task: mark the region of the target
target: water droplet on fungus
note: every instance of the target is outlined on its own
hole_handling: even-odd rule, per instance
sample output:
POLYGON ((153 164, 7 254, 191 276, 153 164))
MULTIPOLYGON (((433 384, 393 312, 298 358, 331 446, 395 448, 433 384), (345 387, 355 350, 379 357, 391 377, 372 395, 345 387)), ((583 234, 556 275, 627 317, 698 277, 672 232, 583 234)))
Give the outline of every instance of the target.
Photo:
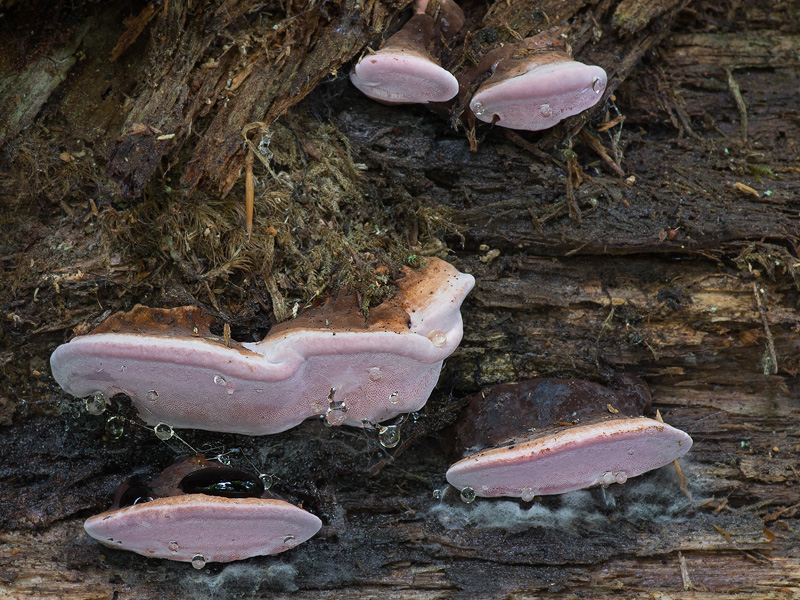
POLYGON ((85 399, 85 408, 88 413, 94 415, 100 415, 106 410, 108 403, 103 393, 99 394, 96 394, 85 399))
POLYGON ((524 486, 521 491, 521 499, 526 502, 529 502, 533 500, 535 496, 535 494, 532 488, 528 486, 524 486))
POLYGON ((544 118, 548 118, 552 116, 553 112, 552 107, 548 104, 542 104, 539 111, 541 116, 544 118))
POLYGON ((204 568, 206 564, 206 560, 202 554, 195 554, 192 558, 191 563, 194 568, 198 570, 204 568))
POLYGON ((220 386, 226 386, 226 381, 223 377, 219 375, 215 375, 213 379, 214 384, 220 386))
POLYGON ((369 377, 371 381, 378 381, 382 379, 383 375, 379 367, 375 366, 368 369, 369 377))
POLYGON ((146 397, 148 401, 154 402, 158 399, 159 395, 157 391, 155 390, 150 390, 146 393, 146 397))
POLYGON ((471 503, 475 500, 476 496, 474 490, 468 486, 461 489, 460 496, 462 501, 466 503, 471 503))
POLYGON ((436 330, 430 331, 427 337, 437 348, 443 347, 447 342, 447 337, 444 331, 434 329, 436 330))

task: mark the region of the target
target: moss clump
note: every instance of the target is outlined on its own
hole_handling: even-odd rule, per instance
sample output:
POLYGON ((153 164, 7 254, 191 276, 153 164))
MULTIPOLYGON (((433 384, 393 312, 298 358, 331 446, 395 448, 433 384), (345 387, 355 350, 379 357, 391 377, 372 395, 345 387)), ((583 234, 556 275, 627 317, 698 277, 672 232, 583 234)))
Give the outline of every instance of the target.
POLYGON ((318 303, 342 288, 356 295, 365 311, 394 293, 390 281, 404 264, 418 266, 421 255, 439 253, 444 247, 435 234, 450 227, 445 216, 413 199, 397 202, 390 193, 386 202, 363 194, 359 166, 353 162, 348 141, 332 124, 318 121, 297 110, 251 137, 249 146, 254 151, 255 213, 252 236, 247 236, 244 226, 244 182, 223 199, 201 191, 187 197, 170 187, 177 174, 152 182, 140 202, 124 210, 107 207, 100 217, 105 232, 122 242, 128 263, 143 265, 138 281, 166 289, 175 279, 189 283, 189 293, 227 315, 245 316, 239 308, 253 304, 252 299, 268 298, 276 321, 282 321, 311 303, 318 303), (407 232, 413 221, 414 236, 407 232))

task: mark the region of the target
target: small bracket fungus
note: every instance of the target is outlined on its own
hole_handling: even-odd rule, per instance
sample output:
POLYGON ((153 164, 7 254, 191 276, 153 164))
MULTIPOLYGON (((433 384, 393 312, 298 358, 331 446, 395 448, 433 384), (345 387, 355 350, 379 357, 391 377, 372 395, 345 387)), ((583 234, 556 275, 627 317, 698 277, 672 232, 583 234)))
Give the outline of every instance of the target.
POLYGON ((453 428, 449 451, 456 456, 468 455, 451 466, 446 475, 448 482, 459 490, 467 490, 468 498, 508 496, 530 501, 537 495, 559 494, 598 485, 624 483, 627 479, 668 464, 686 453, 693 442, 686 433, 658 421, 643 417, 625 417, 622 413, 639 414, 649 407, 649 394, 643 382, 623 375, 617 382, 629 389, 611 390, 594 383, 577 380, 539 379, 521 383, 496 386, 488 393, 475 395, 469 404, 465 418, 453 428))
POLYGON ((517 44, 510 44, 491 52, 482 60, 482 64, 490 64, 492 75, 476 92, 470 102, 470 109, 478 119, 507 128, 534 131, 550 128, 566 118, 577 114, 596 104, 603 95, 607 81, 606 72, 600 67, 586 65, 572 60, 563 41, 553 37, 552 33, 546 32, 535 37, 528 38, 517 44))
POLYGON ((425 269, 405 270, 394 297, 372 310, 366 323, 352 298, 335 301, 319 309, 308 309, 297 318, 274 327, 263 341, 255 343, 226 342, 210 333, 211 318, 192 306, 166 310, 138 306, 128 313, 116 313, 92 332, 57 347, 51 358, 51 369, 57 382, 73 396, 127 394, 147 424, 257 435, 281 432, 314 415, 326 415, 330 424, 363 426, 422 408, 438 379, 443 360, 454 351, 462 339, 461 303, 475 281, 440 259, 429 258, 425 269))
POLYGON ((196 457, 171 466, 149 483, 127 482, 118 489, 114 505, 110 510, 90 518, 84 523, 87 534, 108 547, 132 551, 145 556, 192 563, 197 569, 209 562, 228 562, 256 556, 280 553, 306 541, 318 532, 321 526, 319 518, 293 505, 278 499, 265 497, 268 493, 255 475, 219 466, 213 467, 201 457, 196 457))
POLYGON ((445 102, 456 96, 460 87, 455 77, 440 66, 434 57, 440 53, 443 36, 450 36, 460 29, 464 21, 462 10, 451 0, 442 0, 437 18, 427 14, 428 0, 416 0, 415 13, 402 29, 388 39, 379 51, 367 54, 358 62, 350 76, 352 83, 368 97, 387 104, 445 102))

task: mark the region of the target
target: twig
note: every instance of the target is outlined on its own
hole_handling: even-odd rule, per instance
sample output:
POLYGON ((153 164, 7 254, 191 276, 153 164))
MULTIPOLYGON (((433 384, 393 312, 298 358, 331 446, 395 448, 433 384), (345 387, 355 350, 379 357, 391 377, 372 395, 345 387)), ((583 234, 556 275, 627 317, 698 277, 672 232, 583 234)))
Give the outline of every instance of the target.
MULTIPOLYGON (((767 338, 767 346, 772 364, 771 369, 773 374, 778 374, 778 368, 777 355, 772 334, 768 324, 766 310, 761 301, 759 288, 757 284, 753 281, 753 290, 758 310, 760 314, 765 334, 767 338)), ((765 367, 765 375, 769 369, 765 367)))
POLYGON ((744 144, 747 142, 748 133, 748 124, 747 109, 737 82, 734 77, 731 69, 726 69, 729 89, 733 97, 740 115, 741 123, 741 133, 744 144))

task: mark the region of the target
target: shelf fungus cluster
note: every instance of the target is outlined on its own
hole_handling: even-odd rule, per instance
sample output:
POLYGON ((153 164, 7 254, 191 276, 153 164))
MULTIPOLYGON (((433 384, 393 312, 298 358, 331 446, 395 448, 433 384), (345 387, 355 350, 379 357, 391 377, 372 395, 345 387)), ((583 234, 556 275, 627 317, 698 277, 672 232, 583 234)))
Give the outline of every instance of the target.
POLYGON ((650 393, 642 381, 628 376, 618 376, 612 389, 590 382, 579 380, 537 379, 520 383, 499 385, 472 397, 461 419, 451 430, 445 440, 446 449, 455 462, 446 473, 448 482, 461 491, 462 499, 469 502, 476 497, 516 497, 528 502, 538 495, 558 494, 599 485, 622 484, 628 479, 668 464, 688 452, 692 444, 691 438, 685 433, 660 421, 640 416, 650 409, 650 393))
POLYGON ((199 569, 209 562, 228 562, 256 556, 276 554, 290 549, 308 540, 319 531, 322 522, 315 515, 271 495, 258 475, 208 462, 201 455, 180 461, 149 481, 133 478, 122 484, 116 493, 111 509, 86 520, 84 528, 90 536, 106 546, 135 552, 144 556, 188 562, 199 569))
POLYGON ((455 37, 464 26, 465 18, 457 4, 451 0, 431 3, 427 0, 416 0, 412 17, 399 31, 388 39, 380 50, 366 54, 356 64, 350 76, 353 84, 368 97, 387 104, 427 103, 444 103, 458 97, 457 110, 466 105, 469 97, 467 116, 508 128, 534 131, 546 129, 597 104, 606 90, 607 76, 603 68, 574 61, 571 56, 568 45, 555 29, 517 42, 500 46, 485 54, 476 65, 460 72, 457 77, 441 66, 440 57, 445 46, 455 46, 455 37))
POLYGON ((453 352, 463 338, 460 304, 475 282, 471 275, 462 274, 446 262, 431 257, 425 269, 407 270, 398 282, 396 296, 372 309, 366 322, 352 298, 334 301, 319 309, 310 309, 295 319, 274 327, 262 342, 239 343, 210 334, 212 319, 193 307, 160 310, 138 306, 128 313, 117 313, 89 334, 80 336, 57 348, 50 359, 56 381, 68 392, 76 396, 127 394, 147 424, 167 423, 173 427, 259 435, 282 432, 315 415, 325 415, 331 425, 369 426, 422 408, 437 381, 444 359, 453 352))
MULTIPOLYGON (((152 309, 137 305, 131 312, 115 314, 88 335, 79 336, 57 348, 51 357, 52 374, 66 391, 80 398, 127 394, 142 417, 162 440, 172 435, 172 427, 258 435, 281 432, 315 415, 324 415, 330 425, 378 426, 380 442, 389 447, 397 443, 383 443, 381 421, 422 408, 437 382, 444 359, 454 351, 462 339, 461 303, 474 285, 474 279, 441 260, 431 257, 423 269, 406 269, 393 297, 372 310, 365 321, 352 297, 340 298, 273 328, 262 342, 242 343, 212 335, 213 318, 194 307, 152 309)), ((199 569, 207 562, 224 562, 285 551, 315 535, 321 524, 317 517, 283 501, 269 497, 257 476, 212 466, 198 458, 172 467, 148 483, 129 481, 118 492, 112 509, 85 522, 86 533, 104 544, 150 556, 190 562, 199 569)))

